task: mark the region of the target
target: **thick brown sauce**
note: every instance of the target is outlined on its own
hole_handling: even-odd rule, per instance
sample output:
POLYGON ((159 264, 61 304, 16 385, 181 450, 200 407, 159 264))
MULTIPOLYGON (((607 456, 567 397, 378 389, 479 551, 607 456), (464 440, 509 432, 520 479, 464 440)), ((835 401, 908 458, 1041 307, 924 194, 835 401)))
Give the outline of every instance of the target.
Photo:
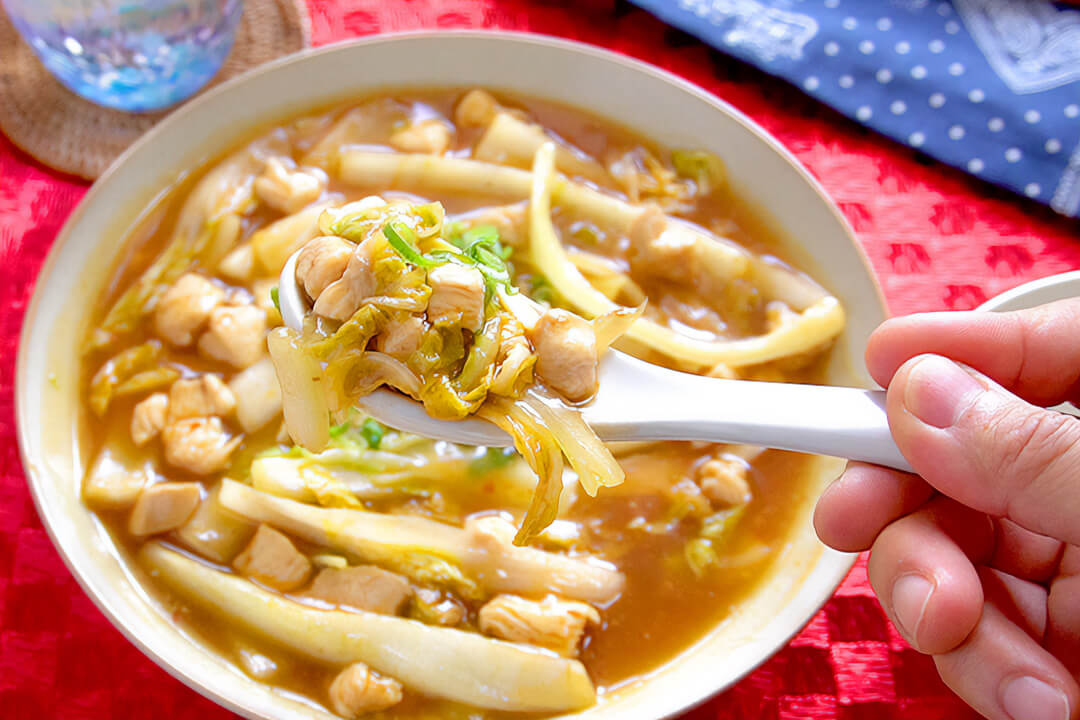
MULTIPOLYGON (((602 612, 603 625, 590 631, 581 656, 599 690, 619 685, 659 667, 705 635, 747 597, 782 548, 805 494, 804 457, 769 450, 753 461, 753 501, 731 540, 719 550, 722 559, 732 562, 764 544, 770 553, 749 563, 712 572, 704 578, 696 578, 683 558, 683 547, 690 534, 686 526, 658 535, 631 527, 636 517, 656 522, 668 509, 655 491, 691 474, 693 464, 708 453, 709 447, 672 442, 641 458, 627 460, 628 481, 621 491, 579 501, 569 516, 587 526, 583 549, 611 560, 626 574, 627 586, 622 596, 602 612)), ((324 704, 327 686, 339 668, 329 668, 234 630, 229 623, 183 603, 143 575, 148 588, 184 629, 234 663, 242 650, 259 652, 273 659, 281 669, 271 683, 324 704)), ((202 169, 179 183, 158 208, 151 210, 129 234, 127 247, 97 308, 96 326, 110 305, 160 251, 169 238, 181 200, 202 174, 202 169)), ((604 157, 610 149, 643 146, 664 158, 659 147, 609 122, 582 111, 535 100, 501 96, 500 100, 525 110, 544 125, 595 157, 604 157)), ((783 256, 783 249, 764 216, 732 196, 716 192, 692 217, 703 224, 722 226, 729 237, 754 251, 783 256)), ((127 432, 134 400, 115 401, 102 423, 84 410, 87 428, 95 450, 108 440, 137 455, 127 432)), ((380 716, 390 718, 496 717, 500 714, 462 708, 407 692, 405 701, 380 716)), ((405 103, 423 102, 449 118, 460 92, 405 92, 394 96, 405 103)), ((461 512, 494 509, 485 498, 494 492, 493 477, 455 500, 461 512)), ((274 426, 246 439, 233 468, 244 468, 254 453, 273 444, 274 426)), ((123 516, 101 515, 124 554, 131 558, 139 543, 127 535, 123 516)), ((169 361, 196 370, 220 369, 193 353, 169 350, 169 361)), ((486 198, 440 196, 449 213, 491 203, 486 198)), ((821 360, 784 376, 789 380, 811 382, 822 378, 821 360)), ((108 353, 90 353, 84 363, 84 386, 108 353)), ((272 218, 258 214, 246 220, 245 237, 272 218)), ((331 187, 355 200, 369 192, 365 188, 331 187)), ((124 341, 126 347, 151 335, 145 322, 138 332, 124 341)), ((476 133, 459 133, 459 147, 476 142, 476 133)), ((154 449, 159 468, 166 468, 159 450, 154 449)), ((186 479, 182 473, 166 470, 171 478, 186 479)))

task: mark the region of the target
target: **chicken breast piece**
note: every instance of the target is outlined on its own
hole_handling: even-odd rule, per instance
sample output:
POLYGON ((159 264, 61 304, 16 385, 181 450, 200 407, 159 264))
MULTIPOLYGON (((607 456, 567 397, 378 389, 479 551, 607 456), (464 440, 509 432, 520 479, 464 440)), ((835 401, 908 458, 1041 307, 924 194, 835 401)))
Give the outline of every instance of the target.
POLYGON ((284 214, 292 215, 319 198, 327 184, 327 177, 322 171, 313 168, 300 170, 288 167, 280 158, 275 157, 268 160, 261 175, 254 181, 254 189, 260 200, 270 207, 284 214))
POLYGON ((382 331, 375 339, 375 348, 379 351, 390 355, 400 360, 405 360, 419 348, 425 329, 424 321, 418 316, 410 315, 403 318, 390 320, 382 331))
POLYGON ((238 572, 255 579, 263 584, 281 591, 290 591, 302 586, 307 580, 313 567, 306 556, 299 552, 287 536, 263 523, 258 528, 247 547, 234 559, 233 566, 238 572))
POLYGON ((715 507, 731 507, 747 504, 752 496, 748 479, 750 467, 746 461, 736 456, 725 455, 719 458, 708 460, 697 469, 695 477, 703 493, 715 507))
POLYGON ((212 311, 225 300, 225 291, 202 276, 192 273, 184 275, 161 296, 154 313, 154 327, 157 335, 174 345, 184 347, 191 345, 196 334, 206 325, 212 311))
POLYGON ((454 117, 457 124, 462 127, 484 127, 490 124, 499 110, 499 104, 491 94, 483 90, 475 89, 466 93, 460 100, 455 108, 454 117))
POLYGON ((129 517, 128 529, 133 535, 142 536, 166 532, 184 525, 195 511, 200 501, 202 493, 201 485, 196 482, 164 482, 147 487, 140 493, 129 517))
POLYGON ((534 645, 552 650, 566 657, 577 655, 579 643, 589 622, 599 623, 600 617, 596 608, 581 602, 563 600, 551 595, 540 601, 528 600, 517 595, 498 595, 480 609, 477 621, 481 632, 501 639, 534 645))
POLYGON ((336 676, 329 689, 330 704, 333 711, 344 718, 355 719, 367 714, 384 710, 400 702, 403 697, 402 685, 394 679, 377 674, 363 663, 358 662, 349 666, 336 676))
POLYGON ((333 236, 321 236, 310 241, 301 249, 296 265, 296 276, 310 298, 318 298, 329 285, 342 277, 353 253, 355 245, 339 237, 333 236))
POLYGON ((429 321, 434 324, 446 324, 460 322, 462 327, 475 331, 482 326, 484 319, 484 304, 485 298, 484 279, 479 270, 454 263, 447 263, 428 271, 427 281, 433 290, 428 303, 427 313, 429 321))
POLYGON ((130 430, 132 439, 136 446, 143 446, 159 434, 166 424, 169 406, 169 397, 164 393, 153 394, 141 401, 134 407, 130 430))
POLYGON ((162 433, 166 462, 171 465, 198 475, 209 475, 224 469, 228 464, 232 452, 237 448, 241 441, 240 437, 232 438, 225 429, 220 418, 215 416, 190 418, 166 425, 162 433))
POLYGON ((413 592, 409 583, 401 576, 374 566, 356 566, 343 568, 325 568, 321 569, 306 594, 336 605, 390 615, 397 615, 413 592))
POLYGON ((237 403, 232 391, 217 375, 203 374, 196 378, 182 378, 173 383, 169 391, 168 402, 167 423, 172 424, 184 419, 215 416, 225 417, 232 413, 237 403))
POLYGON ((598 352, 595 333, 588 321, 567 311, 557 308, 546 311, 527 335, 537 354, 535 372, 546 385, 572 402, 584 402, 594 395, 598 386, 598 352))
POLYGON ((453 133, 451 128, 443 121, 437 118, 431 118, 412 124, 393 133, 389 141, 391 146, 402 152, 441 155, 449 148, 453 133))
POLYGON ((349 259, 343 274, 339 279, 329 284, 318 296, 313 307, 314 312, 325 317, 342 321, 348 320, 360 307, 363 301, 375 294, 376 280, 372 269, 371 254, 371 245, 366 241, 356 246, 349 259))
POLYGON ((266 339, 267 321, 265 311, 254 305, 219 306, 210 313, 208 330, 200 337, 198 344, 199 351, 209 357, 229 364, 239 369, 245 369, 259 360, 266 351, 266 339))
POLYGON ((650 206, 633 224, 629 233, 633 254, 631 258, 631 266, 643 275, 661 278, 677 283, 691 284, 703 297, 719 296, 735 278, 744 276, 750 270, 750 255, 744 252, 732 252, 732 248, 706 238, 687 225, 669 220, 657 206, 650 206))

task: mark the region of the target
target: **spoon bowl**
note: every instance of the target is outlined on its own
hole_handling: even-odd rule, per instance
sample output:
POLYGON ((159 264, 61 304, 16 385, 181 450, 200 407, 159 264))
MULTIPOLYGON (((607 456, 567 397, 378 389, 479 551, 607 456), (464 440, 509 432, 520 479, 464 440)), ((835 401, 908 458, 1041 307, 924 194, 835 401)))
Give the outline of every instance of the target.
MULTIPOLYGON (((843 457, 909 471, 913 471, 891 437, 885 410, 885 391, 853 388, 710 378, 676 371, 645 362, 612 348, 599 361, 597 394, 580 409, 584 420, 603 441, 700 441, 750 444, 785 450, 843 457)), ((355 401, 365 412, 389 427, 431 438, 470 445, 512 446, 510 435, 479 417, 453 421, 430 418, 422 404, 392 390, 379 389, 355 401)), ((312 306, 296 279, 297 250, 283 267, 279 283, 279 301, 285 325, 299 331, 312 306)), ((539 313, 538 306, 520 293, 507 298, 522 312, 539 313)))

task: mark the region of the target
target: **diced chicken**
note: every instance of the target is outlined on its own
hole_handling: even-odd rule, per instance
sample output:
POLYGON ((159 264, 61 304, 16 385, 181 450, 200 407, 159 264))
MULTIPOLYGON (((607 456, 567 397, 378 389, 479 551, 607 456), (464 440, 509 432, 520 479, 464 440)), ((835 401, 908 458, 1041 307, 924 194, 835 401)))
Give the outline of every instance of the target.
POLYGON ((216 417, 206 417, 188 418, 166 426, 162 433, 166 463, 199 475, 209 475, 224 469, 228 464, 231 454, 241 442, 241 437, 232 438, 224 428, 221 419, 216 417))
POLYGON ((452 138, 452 130, 445 122, 436 118, 432 118, 412 124, 393 133, 390 138, 390 145, 399 151, 413 153, 423 153, 441 155, 448 149, 452 138))
POLYGON ((745 460, 733 455, 725 455, 719 458, 708 460, 697 469, 696 478, 702 492, 714 506, 728 507, 746 504, 751 498, 751 489, 748 481, 749 465, 745 460))
POLYGON ((354 249, 355 245, 339 237, 333 236, 320 236, 308 242, 302 249, 297 259, 295 274, 310 298, 317 298, 332 283, 341 278, 345 271, 354 249))
POLYGON ((382 331, 375 339, 376 350, 390 355, 400 360, 405 360, 419 348, 426 327, 421 317, 409 315, 403 318, 390 320, 382 331))
POLYGON ((536 361, 536 357, 524 336, 517 336, 501 344, 499 351, 498 365, 490 386, 490 391, 495 394, 507 396, 514 396, 522 386, 530 383, 532 378, 532 367, 536 361))
POLYGON ((484 320, 484 303, 485 299, 484 278, 478 269, 453 263, 447 263, 428 271, 427 280, 432 289, 428 304, 427 312, 429 321, 435 324, 460 322, 463 327, 474 331, 480 328, 484 320))
POLYGON ((213 310, 224 301, 225 295, 223 290, 204 277, 193 273, 188 273, 183 276, 162 295, 155 310, 154 323, 156 334, 176 346, 185 347, 192 343, 197 332, 205 326, 213 310))
POLYGON ((308 169, 302 170, 289 168, 277 157, 268 160, 261 175, 254 181, 254 189, 260 200, 273 209, 288 215, 295 213, 319 198, 326 186, 327 180, 325 173, 316 169, 308 169))
POLYGON ((499 104, 491 94, 483 90, 474 89, 464 95, 455 108, 454 115, 456 123, 462 127, 486 127, 492 121, 499 110, 499 104))
POLYGON ((163 482, 148 487, 141 492, 129 518, 128 528, 133 535, 142 536, 166 532, 182 526, 195 511, 201 498, 202 489, 198 482, 163 482))
POLYGON ((107 445, 102 448, 86 476, 83 487, 83 500, 94 509, 111 510, 120 510, 130 508, 136 501, 143 488, 148 484, 153 474, 151 467, 136 468, 121 455, 122 451, 107 445))
POLYGON ((207 331, 199 338, 198 349, 206 356, 229 364, 240 369, 249 367, 262 357, 266 351, 266 338, 267 322, 266 313, 260 308, 254 305, 216 307, 211 314, 207 331))
POLYGON ((409 584, 402 576, 373 566, 357 566, 342 568, 325 568, 321 569, 306 594, 333 604, 361 610, 390 615, 397 615, 413 592, 409 584))
POLYGON ((598 384, 598 353, 595 333, 588 321, 567 311, 555 308, 547 310, 528 334, 537 355, 536 373, 546 385, 572 402, 583 402, 595 394, 598 384))
POLYGON ((159 434, 165 428, 169 407, 169 399, 167 395, 159 392, 153 394, 141 401, 134 407, 130 430, 132 439, 136 446, 143 446, 159 434))
POLYGON ((362 663, 358 662, 349 666, 339 673, 330 686, 329 691, 330 704, 333 711, 343 717, 352 720, 366 714, 384 710, 400 702, 403 697, 402 685, 392 678, 381 676, 362 663))
POLYGON ((254 433, 269 423, 282 413, 282 395, 272 361, 268 355, 250 367, 235 375, 229 383, 229 387, 237 399, 236 408, 236 417, 242 429, 247 433, 254 433))
POLYGON ((364 301, 375 293, 376 283, 371 260, 371 245, 366 241, 355 247, 348 261, 343 275, 337 280, 329 284, 318 296, 313 307, 314 312, 325 317, 342 321, 348 320, 359 308, 364 301))
POLYGON ((232 391, 216 374, 203 374, 196 378, 177 379, 170 387, 167 406, 167 423, 172 424, 184 419, 215 416, 226 417, 233 411, 236 405, 236 400, 232 391))
POLYGON ((465 609, 451 598, 445 596, 439 591, 427 588, 421 588, 416 591, 417 601, 423 604, 424 610, 421 619, 443 626, 453 627, 459 624, 465 619, 465 609))
POLYGON ((635 253, 634 264, 647 274, 654 277, 659 277, 676 282, 688 281, 692 278, 697 260, 697 237, 687 232, 671 232, 667 218, 657 206, 650 206, 634 223, 630 231, 631 245, 635 253))
POLYGON ((714 297, 723 293, 733 279, 744 276, 750 269, 750 255, 703 235, 687 224, 670 221, 658 207, 650 206, 633 224, 629 233, 632 250, 631 265, 634 270, 644 275, 692 286, 704 297, 714 297))
POLYGON ((551 595, 540 601, 533 601, 517 596, 503 594, 495 597, 480 609, 478 617, 479 628, 484 633, 506 640, 544 647, 567 657, 576 656, 579 643, 588 622, 599 623, 600 617, 596 609, 582 602, 562 600, 551 595))
POLYGON ((254 273, 254 254, 252 245, 248 243, 243 243, 229 252, 218 264, 217 269, 218 273, 231 280, 238 282, 247 282, 254 273))
POLYGON ((233 562, 233 566, 238 572, 255 579, 263 584, 281 591, 291 591, 301 586, 307 581, 312 569, 311 564, 307 557, 298 551, 288 537, 267 525, 263 524, 259 526, 252 540, 233 562))

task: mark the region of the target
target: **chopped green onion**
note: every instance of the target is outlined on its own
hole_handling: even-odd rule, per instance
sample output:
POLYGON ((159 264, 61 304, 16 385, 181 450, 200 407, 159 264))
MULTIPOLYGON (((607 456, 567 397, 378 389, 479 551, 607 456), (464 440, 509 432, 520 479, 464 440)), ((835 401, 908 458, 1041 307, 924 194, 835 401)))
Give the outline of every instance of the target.
POLYGON ((385 433, 385 428, 377 421, 372 418, 367 418, 362 424, 360 430, 361 434, 367 442, 369 448, 374 450, 379 449, 383 437, 385 433))
POLYGON ((279 290, 278 286, 275 286, 270 289, 270 298, 275 308, 280 313, 281 311, 279 299, 279 290))
POLYGON ((492 225, 478 225, 459 233, 449 235, 449 242, 461 250, 462 254, 456 256, 445 251, 432 252, 431 257, 444 258, 477 268, 484 277, 486 299, 490 302, 495 296, 499 288, 504 288, 512 294, 517 290, 512 286, 510 272, 506 262, 512 252, 512 248, 504 246, 500 243, 498 229, 492 225))
POLYGON ((498 231, 496 227, 491 225, 477 225, 465 231, 461 237, 461 246, 463 250, 477 244, 491 244, 498 243, 499 239, 498 231))
POLYGON ((415 245, 415 233, 409 227, 398 221, 390 221, 383 228, 383 232, 392 248, 403 258, 408 262, 420 268, 430 269, 439 264, 420 254, 415 245))
POLYGON ((329 434, 331 438, 335 438, 340 436, 349 430, 350 426, 349 422, 346 422, 339 425, 333 426, 329 429, 329 434))

